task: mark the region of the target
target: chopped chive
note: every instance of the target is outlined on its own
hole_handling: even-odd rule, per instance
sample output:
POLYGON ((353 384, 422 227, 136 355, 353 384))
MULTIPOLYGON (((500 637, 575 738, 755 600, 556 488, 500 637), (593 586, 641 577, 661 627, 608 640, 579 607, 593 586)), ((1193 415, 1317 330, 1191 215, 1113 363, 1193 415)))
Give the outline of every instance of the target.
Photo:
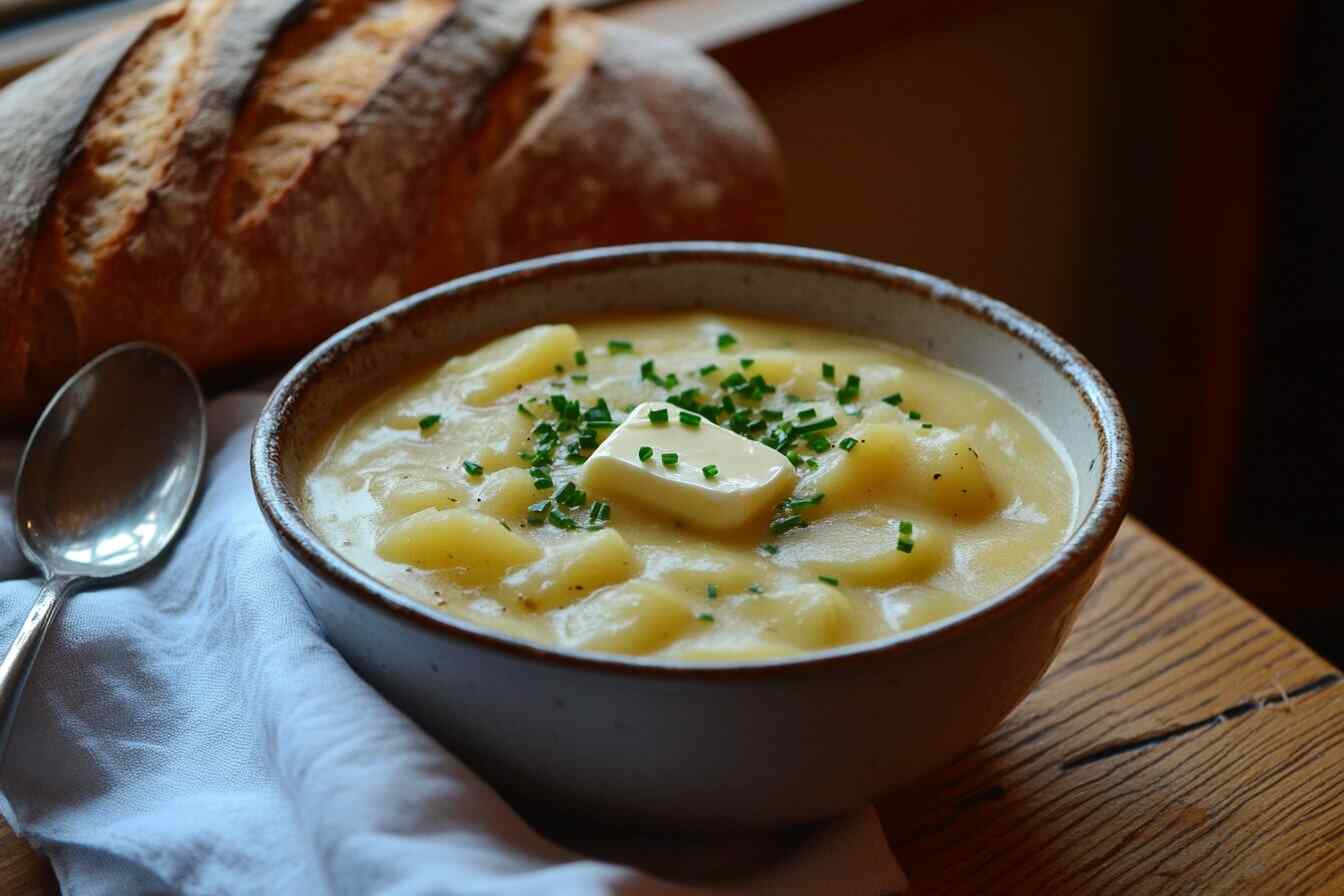
POLYGON ((535 415, 522 404, 520 402, 517 406, 518 413, 529 418, 535 418, 535 415))
POLYGON ((638 455, 641 462, 645 462, 652 458, 654 451, 652 447, 648 446, 643 446, 639 448, 638 455))
POLYGON ((787 393, 785 396, 786 401, 790 403, 802 403, 805 399, 795 394, 791 393, 787 393))
POLYGON ((933 429, 933 423, 925 423, 921 424, 921 428, 926 429, 933 429))
POLYGON ((641 379, 649 380, 660 386, 663 380, 655 373, 655 362, 651 359, 643 361, 640 367, 641 379))
POLYGON ((774 544, 767 544, 763 546, 763 550, 768 554, 773 556, 779 554, 779 547, 774 544))
POLYGON ((717 344, 720 349, 725 349, 729 348, 737 343, 737 338, 728 332, 722 332, 717 338, 717 344))
POLYGON ((786 453, 786 457, 794 467, 802 466, 803 461, 800 455, 795 451, 791 450, 786 453))
POLYGON ((751 584, 747 589, 750 593, 757 594, 762 594, 764 590, 759 584, 751 584))
POLYGON ((705 376, 715 372, 719 369, 718 364, 709 364, 699 368, 699 373, 701 376, 705 376))
POLYGON ((549 402, 551 406, 559 415, 563 416, 568 406, 568 400, 563 394, 554 394, 549 397, 549 402))
POLYGON ((792 432, 797 435, 802 436, 810 433, 833 428, 838 425, 836 420, 832 416, 800 426, 793 427, 792 432))
POLYGON ((770 531, 774 534, 782 534, 796 528, 802 528, 808 525, 806 521, 800 516, 794 514, 773 521, 770 525, 770 531))
POLYGON ((665 452, 661 454, 661 461, 664 467, 673 467, 677 465, 679 458, 678 454, 675 452, 665 452))
POLYGON ((500 525, 508 531, 512 532, 512 527, 508 523, 503 520, 499 520, 500 525))
POLYGON ((650 410, 648 418, 652 423, 659 424, 667 423, 669 418, 669 413, 666 407, 650 410))
POLYGON ((751 367, 755 362, 755 360, 751 358, 741 358, 739 363, 743 369, 747 369, 751 367))
POLYGON ((698 415, 687 411, 681 411, 679 414, 679 421, 684 425, 692 427, 699 427, 701 418, 698 415))
POLYGON ((824 452, 831 447, 831 443, 824 436, 814 434, 807 437, 807 444, 812 450, 818 453, 824 452))
POLYGON ((857 375, 851 374, 847 377, 845 385, 839 389, 836 395, 837 400, 841 405, 853 403, 859 396, 861 381, 857 375))
POLYGON ((527 507, 529 525, 538 526, 543 525, 547 514, 552 510, 552 503, 549 501, 541 501, 527 507))
POLYGON ((808 408, 799 412, 798 417, 799 420, 808 420, 817 416, 817 411, 812 408, 808 408))
POLYGON ((697 616, 698 620, 705 623, 712 623, 716 620, 713 615, 708 613, 702 613, 697 616))
POLYGON ((821 366, 823 380, 834 381, 835 373, 835 368, 831 363, 823 362, 821 366))
POLYGON ((818 493, 818 494, 805 498, 792 499, 785 502, 782 506, 788 510, 794 510, 819 505, 825 498, 825 493, 818 493))
POLYGON ((885 403, 892 406, 899 406, 903 401, 903 397, 901 393, 897 392, 880 399, 885 403))
POLYGON ((559 505, 564 506, 573 506, 569 502, 573 494, 578 490, 572 481, 566 483, 554 496, 553 500, 559 505))
POLYGON ((811 458, 805 459, 805 464, 809 469, 814 470, 819 469, 819 464, 815 459, 811 458))
POLYGON ((673 389, 680 383, 675 373, 669 373, 664 377, 662 385, 668 389, 673 389))
POLYGON ((740 389, 746 386, 748 381, 740 372, 734 372, 723 379, 720 383, 721 388, 729 390, 735 390, 740 389))
POLYGON ((475 477, 483 475, 483 467, 477 463, 469 460, 463 460, 463 466, 468 475, 475 477))
POLYGON ((917 411, 909 412, 908 417, 910 420, 917 421, 922 419, 922 414, 917 411))
POLYGON ((901 520, 898 527, 900 535, 911 535, 913 531, 913 523, 908 520, 901 520))
POLYGON ((594 523, 606 521, 610 515, 610 505, 604 501, 596 501, 590 506, 589 520, 594 523))
POLYGON ((857 440, 851 437, 845 437, 838 443, 840 448, 848 453, 858 444, 857 440))
POLYGON ((768 421, 777 421, 782 420, 784 415, 782 411, 778 410, 765 409, 761 411, 761 416, 768 421))
POLYGON ((707 598, 711 600, 718 598, 718 588, 716 584, 710 583, 706 587, 707 598))
POLYGON ((440 414, 433 414, 422 417, 418 422, 419 430, 426 431, 434 427, 441 421, 442 417, 440 414))
POLYGON ((822 575, 818 577, 819 581, 831 586, 835 587, 839 585, 839 581, 837 578, 829 576, 822 575))
POLYGON ((581 367, 587 365, 587 358, 585 352, 582 350, 578 350, 574 353, 574 357, 576 365, 581 367))
POLYGON ((549 522, 559 528, 567 530, 571 530, 577 528, 577 523, 573 520, 557 509, 553 509, 548 516, 549 522))
POLYGON ((534 481, 534 485, 537 490, 543 490, 553 488, 553 481, 549 475, 544 471, 534 468, 530 472, 534 481))
POLYGON ((702 472, 706 479, 713 479, 717 477, 719 473, 719 471, 716 465, 711 464, 703 467, 702 472))
POLYGON ((590 377, 586 374, 582 374, 576 373, 571 375, 571 380, 577 383, 586 383, 590 377))
POLYGON ((912 553, 914 545, 913 541, 904 537, 898 539, 897 549, 904 553, 912 553))
POLYGON ((633 344, 625 340, 608 340, 608 347, 609 354, 615 354, 628 353, 633 351, 633 344))

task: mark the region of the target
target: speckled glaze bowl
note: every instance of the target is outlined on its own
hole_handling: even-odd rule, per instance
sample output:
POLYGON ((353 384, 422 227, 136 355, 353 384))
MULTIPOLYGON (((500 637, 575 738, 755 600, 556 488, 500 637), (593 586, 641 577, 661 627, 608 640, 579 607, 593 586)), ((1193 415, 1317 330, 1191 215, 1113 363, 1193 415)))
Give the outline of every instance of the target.
POLYGON ((609 248, 538 259, 468 276, 401 301, 339 332, 301 361, 279 384, 261 415, 252 446, 252 473, 259 502, 309 603, 331 642, 364 678, 513 799, 624 824, 697 831, 778 827, 833 816, 909 783, 965 751, 1001 721, 1041 678, 1065 637, 1125 514, 1132 453, 1124 416, 1111 390, 1087 361, 1049 330, 999 302, 911 270, 820 251, 758 244, 678 243, 609 248), (693 666, 648 659, 584 655, 529 643, 443 615, 389 588, 344 560, 313 533, 299 503, 302 462, 314 444, 364 396, 414 367, 437 361, 525 326, 604 313, 712 309, 814 323, 891 340, 986 378, 1043 421, 1064 447, 1079 481, 1077 525, 1063 547, 1025 581, 972 609, 912 632, 790 659, 738 665, 693 666))

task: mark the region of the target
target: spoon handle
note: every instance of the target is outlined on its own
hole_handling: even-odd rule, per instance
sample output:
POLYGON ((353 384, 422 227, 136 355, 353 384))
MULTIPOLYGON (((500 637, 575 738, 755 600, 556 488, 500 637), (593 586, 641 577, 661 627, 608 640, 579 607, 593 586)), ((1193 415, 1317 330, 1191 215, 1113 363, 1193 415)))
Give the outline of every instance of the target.
POLYGON ((4 756, 23 691, 44 638, 66 597, 80 589, 88 580, 83 576, 55 575, 48 578, 0 666, 0 763, 4 756))

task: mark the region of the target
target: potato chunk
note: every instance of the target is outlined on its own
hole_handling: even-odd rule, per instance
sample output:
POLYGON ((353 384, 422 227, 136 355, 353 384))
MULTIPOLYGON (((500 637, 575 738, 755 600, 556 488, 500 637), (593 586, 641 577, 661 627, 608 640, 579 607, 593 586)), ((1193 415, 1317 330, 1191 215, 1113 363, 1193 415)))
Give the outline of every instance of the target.
POLYGON ((619 533, 611 528, 595 533, 574 533, 567 535, 563 541, 550 548, 543 559, 527 567, 512 572, 503 582, 504 588, 518 604, 534 609, 548 610, 566 606, 603 587, 627 580, 637 571, 637 564, 631 547, 619 533))
POLYGON ((506 529, 496 519, 474 511, 462 509, 426 509, 405 518, 391 527, 378 542, 377 553, 390 562, 446 571, 459 584, 471 586, 498 582, 509 569, 536 561, 542 554, 540 548, 530 540, 506 529))
POLYGON ((818 482, 818 490, 827 494, 825 509, 856 507, 886 502, 912 505, 964 521, 981 520, 997 510, 1000 503, 993 485, 972 446, 960 432, 936 427, 928 430, 908 423, 866 423, 855 428, 851 434, 858 442, 850 452, 837 452, 818 482))
POLYGON ((370 484, 370 493, 377 499, 389 516, 396 518, 402 518, 429 508, 447 509, 464 504, 467 499, 467 492, 459 485, 450 479, 444 471, 428 467, 403 467, 376 474, 370 484))
POLYGON ((628 654, 646 654, 661 648, 676 639, 692 621, 692 612, 673 590, 646 580, 634 580, 604 589, 566 609, 559 620, 559 632, 562 645, 576 649, 628 654))
POLYGON ((528 506, 538 500, 533 480, 526 470, 516 467, 508 467, 488 475, 482 486, 477 491, 475 509, 497 518, 512 521, 525 521, 528 506))
POLYGON ((770 565, 760 557, 706 545, 693 547, 682 544, 675 547, 647 548, 642 551, 645 577, 665 583, 697 595, 704 595, 708 585, 713 584, 719 592, 725 595, 746 590, 749 586, 767 581, 772 573, 770 565))
POLYGON ((909 552, 901 550, 900 520, 873 513, 861 513, 846 516, 825 518, 782 539, 777 559, 781 563, 802 568, 815 575, 825 575, 839 579, 842 585, 890 585, 925 579, 946 564, 949 549, 946 532, 924 523, 915 523, 910 538, 914 545, 909 552))
POLYGON ((578 335, 571 325, 539 325, 490 343, 468 355, 455 358, 444 365, 444 372, 462 378, 464 399, 470 404, 484 405, 514 390, 519 386, 552 374, 556 365, 568 366, 573 363, 574 353, 581 347, 578 335))
POLYGON ((847 597, 839 588, 818 583, 795 585, 779 592, 753 596, 739 604, 743 614, 764 624, 765 631, 796 646, 807 649, 819 649, 845 643, 851 639, 854 622, 854 610, 847 597))

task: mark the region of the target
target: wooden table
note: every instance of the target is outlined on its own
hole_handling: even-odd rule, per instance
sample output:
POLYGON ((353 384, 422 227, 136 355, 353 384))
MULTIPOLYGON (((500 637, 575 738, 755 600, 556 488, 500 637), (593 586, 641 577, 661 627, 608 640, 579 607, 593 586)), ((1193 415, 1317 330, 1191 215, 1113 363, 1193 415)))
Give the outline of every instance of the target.
MULTIPOLYGON (((1339 672, 1136 522, 1128 522, 1064 649, 1039 687, 984 743, 919 789, 884 801, 881 812, 893 847, 918 893, 1316 893, 1344 891, 1344 690, 1339 672)), ((48 865, 5 828, 0 831, 0 893, 23 896, 58 892, 48 865)))

